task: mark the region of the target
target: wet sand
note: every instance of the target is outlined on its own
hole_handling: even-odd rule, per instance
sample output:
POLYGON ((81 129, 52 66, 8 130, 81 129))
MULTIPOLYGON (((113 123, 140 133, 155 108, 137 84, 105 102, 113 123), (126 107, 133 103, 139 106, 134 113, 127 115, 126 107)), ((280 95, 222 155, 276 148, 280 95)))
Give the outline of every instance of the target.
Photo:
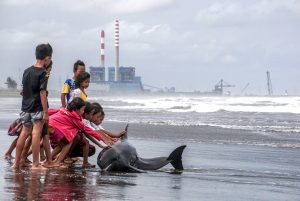
MULTIPOLYGON (((0 139, 2 143, 1 150, 2 155, 0 173, 2 179, 0 183, 2 200, 128 200, 254 200, 300 200, 300 168, 299 149, 256 145, 260 141, 267 141, 276 143, 277 138, 251 133, 243 132, 241 137, 241 131, 226 129, 218 129, 210 127, 185 127, 139 124, 130 124, 129 133, 130 142, 135 146, 140 156, 145 157, 167 156, 176 147, 183 144, 188 145, 183 154, 183 163, 185 169, 182 174, 176 174, 170 164, 160 170, 146 173, 103 173, 98 167, 90 169, 82 169, 80 164, 75 164, 71 169, 63 170, 32 171, 26 168, 20 171, 12 171, 9 162, 4 159, 4 153, 14 138, 6 135, 7 124, 14 115, 12 115, 0 121, 0 139)), ((126 123, 106 122, 103 127, 110 130, 117 131, 125 127, 126 123)), ((91 163, 96 164, 96 159, 100 149, 97 149, 96 154, 89 159, 91 163)))

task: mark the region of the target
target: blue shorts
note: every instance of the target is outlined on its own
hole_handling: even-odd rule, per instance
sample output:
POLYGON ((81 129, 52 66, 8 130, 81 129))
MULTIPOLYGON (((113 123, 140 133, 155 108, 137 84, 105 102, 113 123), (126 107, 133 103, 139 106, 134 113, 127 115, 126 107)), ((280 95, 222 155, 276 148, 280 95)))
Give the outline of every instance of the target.
POLYGON ((20 113, 20 117, 23 119, 22 122, 25 127, 31 127, 35 122, 43 120, 43 111, 39 111, 32 113, 22 112, 20 113))

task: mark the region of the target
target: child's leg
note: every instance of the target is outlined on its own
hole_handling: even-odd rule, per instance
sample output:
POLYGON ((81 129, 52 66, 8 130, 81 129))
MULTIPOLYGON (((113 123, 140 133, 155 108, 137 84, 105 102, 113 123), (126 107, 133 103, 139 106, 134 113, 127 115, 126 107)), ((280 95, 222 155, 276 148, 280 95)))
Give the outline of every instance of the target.
POLYGON ((47 134, 43 136, 43 146, 46 156, 46 160, 43 164, 44 167, 53 167, 58 166, 53 162, 52 157, 50 146, 49 134, 47 134))
POLYGON ((51 154, 51 157, 53 161, 60 152, 61 152, 62 148, 59 146, 58 146, 54 148, 51 154))
POLYGON ((56 164, 60 164, 65 158, 69 152, 72 145, 72 142, 69 142, 69 143, 63 146, 61 151, 55 162, 56 164))
POLYGON ((48 162, 52 162, 51 152, 49 138, 49 134, 47 134, 43 136, 43 145, 46 157, 46 159, 48 162))
POLYGON ((25 143, 25 145, 23 149, 21 154, 20 165, 22 166, 26 166, 26 164, 29 160, 26 158, 32 154, 31 147, 32 140, 32 136, 29 134, 28 136, 27 134, 27 139, 25 143))
POLYGON ((18 140, 18 136, 11 144, 5 155, 5 157, 8 161, 9 160, 13 159, 13 156, 11 155, 16 146, 18 140))
POLYGON ((40 169, 43 167, 41 166, 40 166, 39 162, 40 144, 40 139, 41 133, 43 126, 44 122, 40 120, 41 121, 35 121, 33 125, 32 138, 32 169, 40 169))
POLYGON ((83 136, 81 143, 83 143, 83 162, 82 167, 84 168, 95 167, 95 165, 91 165, 88 161, 88 158, 91 153, 91 155, 93 155, 92 151, 90 154, 90 149, 89 141, 85 138, 87 137, 83 136))
POLYGON ((88 160, 89 148, 89 143, 87 139, 83 136, 82 141, 84 143, 83 150, 83 166, 86 164, 88 164, 88 160))
POLYGON ((19 168, 20 164, 20 162, 22 151, 24 147, 25 141, 27 137, 27 135, 30 131, 30 128, 29 128, 25 126, 23 126, 22 130, 17 142, 16 146, 16 150, 15 159, 14 163, 12 167, 15 168, 19 168))
POLYGON ((44 147, 42 146, 40 146, 40 161, 44 161, 46 159, 44 147))

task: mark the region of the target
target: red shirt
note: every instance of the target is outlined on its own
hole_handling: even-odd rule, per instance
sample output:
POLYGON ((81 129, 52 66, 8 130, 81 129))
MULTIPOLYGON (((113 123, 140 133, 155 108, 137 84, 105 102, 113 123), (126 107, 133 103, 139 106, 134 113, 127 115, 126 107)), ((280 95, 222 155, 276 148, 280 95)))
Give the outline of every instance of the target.
POLYGON ((99 140, 103 140, 102 136, 97 132, 86 126, 84 124, 82 121, 82 116, 81 118, 80 114, 75 111, 70 112, 65 108, 61 108, 59 109, 49 109, 48 112, 50 117, 49 120, 49 125, 53 127, 63 133, 66 138, 69 142, 72 141, 78 132, 80 130, 86 134, 90 135, 94 137, 99 140))

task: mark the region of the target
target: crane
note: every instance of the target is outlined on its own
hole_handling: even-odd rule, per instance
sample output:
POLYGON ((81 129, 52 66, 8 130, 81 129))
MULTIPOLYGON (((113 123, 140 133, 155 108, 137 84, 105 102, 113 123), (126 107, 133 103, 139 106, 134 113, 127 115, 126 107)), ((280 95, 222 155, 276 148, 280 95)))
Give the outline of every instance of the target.
POLYGON ((270 72, 268 71, 266 72, 267 76, 267 81, 268 95, 271 96, 273 95, 273 90, 270 76, 270 72))
POLYGON ((241 91, 239 95, 242 95, 247 88, 248 88, 249 84, 248 82, 243 89, 241 91))
POLYGON ((213 93, 215 93, 223 95, 223 89, 227 87, 235 87, 235 85, 231 85, 226 83, 222 78, 215 86, 214 91, 213 89, 213 93))

